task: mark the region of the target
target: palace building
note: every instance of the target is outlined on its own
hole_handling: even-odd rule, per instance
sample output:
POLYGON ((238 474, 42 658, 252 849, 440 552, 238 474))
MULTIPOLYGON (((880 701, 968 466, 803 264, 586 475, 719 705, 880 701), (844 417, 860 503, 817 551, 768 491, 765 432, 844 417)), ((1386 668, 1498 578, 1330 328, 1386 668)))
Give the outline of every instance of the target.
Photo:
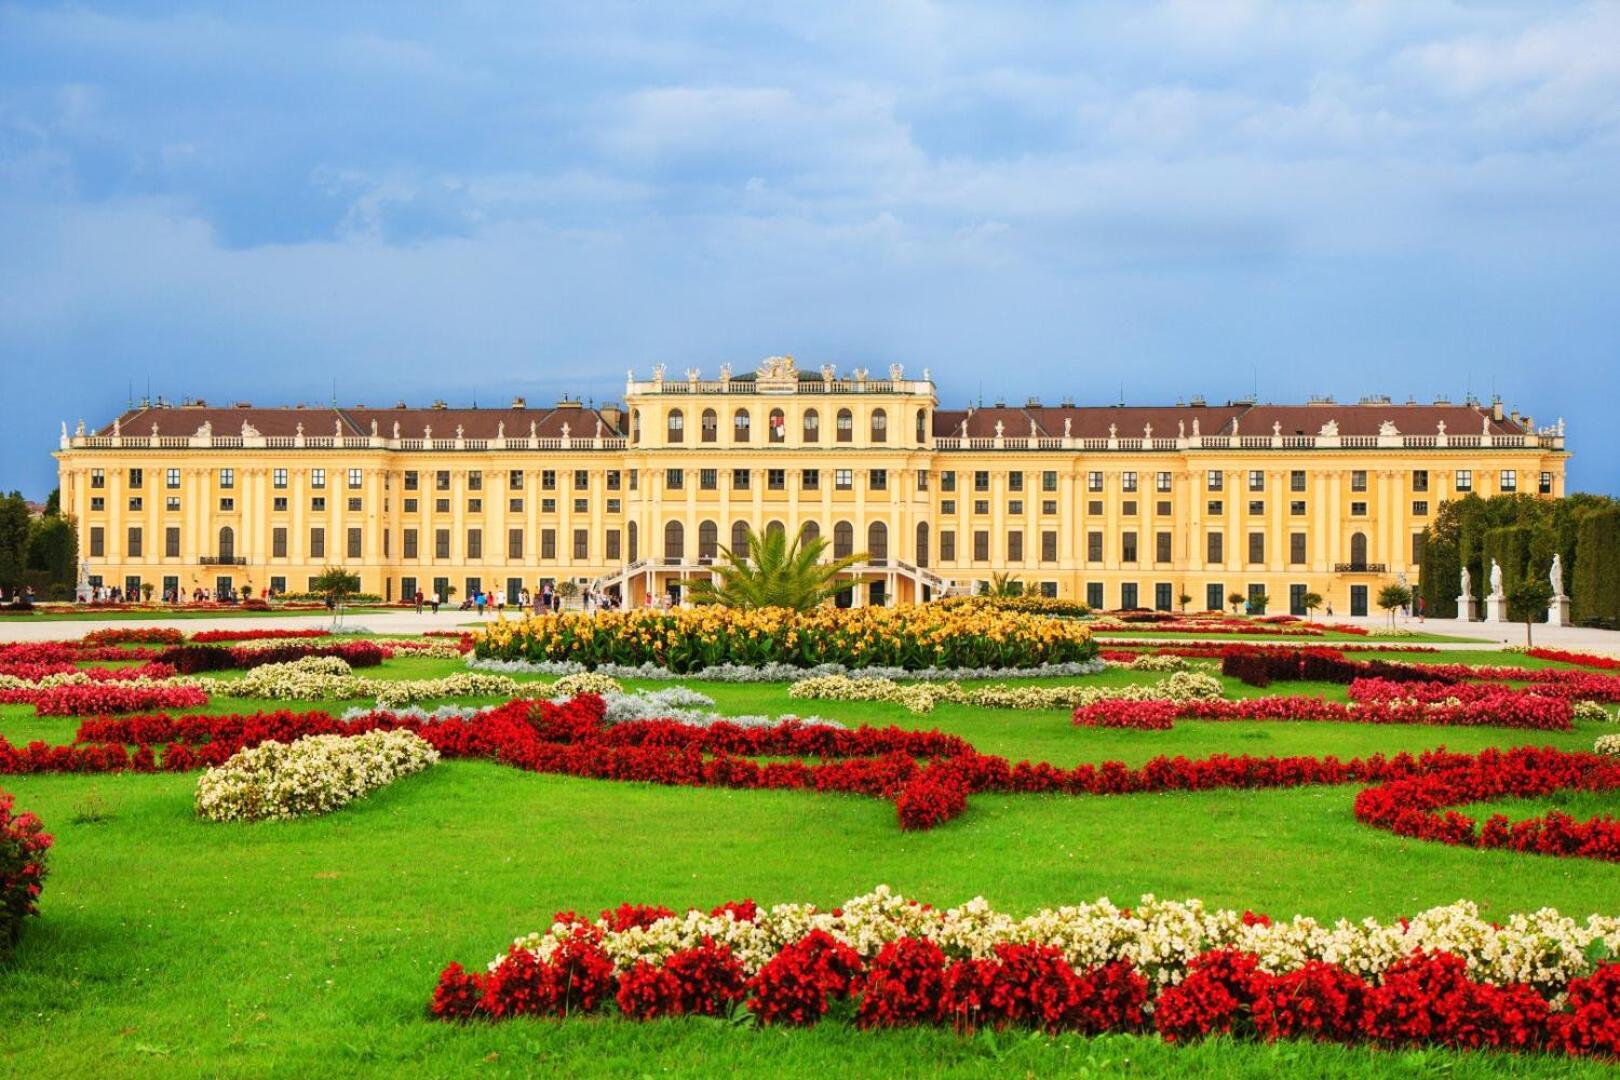
POLYGON ((617 591, 630 605, 706 576, 722 548, 744 545, 744 529, 799 528, 830 538, 834 555, 865 553, 841 602, 858 605, 925 600, 964 591, 1003 572, 1036 591, 1108 608, 1226 608, 1229 593, 1270 596, 1270 610, 1302 612, 1301 597, 1315 591, 1340 614, 1365 613, 1379 586, 1402 576, 1416 583, 1423 530, 1443 501, 1468 492, 1563 495, 1566 455, 1562 425, 1541 428, 1500 404, 1314 400, 1307 405, 1191 402, 1164 407, 1009 404, 944 410, 929 377, 797 369, 791 357, 771 357, 756 372, 628 377, 624 406, 586 407, 574 399, 537 409, 517 398, 509 408, 363 408, 142 405, 92 433, 63 431, 58 457, 63 508, 74 515, 91 582, 139 592, 304 591, 325 566, 341 566, 361 576, 363 591, 396 600, 421 591, 459 599, 482 587, 516 593, 549 579, 617 591))

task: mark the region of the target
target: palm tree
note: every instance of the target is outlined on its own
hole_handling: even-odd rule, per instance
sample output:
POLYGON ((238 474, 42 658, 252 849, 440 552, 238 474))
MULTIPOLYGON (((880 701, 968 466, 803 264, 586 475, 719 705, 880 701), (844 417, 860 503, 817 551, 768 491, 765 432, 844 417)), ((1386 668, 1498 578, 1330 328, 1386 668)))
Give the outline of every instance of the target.
POLYGON ((1024 582, 1009 573, 993 573, 990 580, 985 584, 984 596, 999 598, 1008 598, 1021 596, 1024 592, 1024 582))
POLYGON ((836 578, 840 572, 868 558, 864 552, 826 562, 820 560, 830 543, 823 537, 806 539, 802 526, 790 542, 784 529, 768 529, 763 536, 748 528, 744 555, 725 547, 720 548, 724 564, 714 569, 720 583, 705 580, 694 583, 690 592, 694 603, 740 608, 781 607, 804 611, 814 608, 849 586, 836 578))

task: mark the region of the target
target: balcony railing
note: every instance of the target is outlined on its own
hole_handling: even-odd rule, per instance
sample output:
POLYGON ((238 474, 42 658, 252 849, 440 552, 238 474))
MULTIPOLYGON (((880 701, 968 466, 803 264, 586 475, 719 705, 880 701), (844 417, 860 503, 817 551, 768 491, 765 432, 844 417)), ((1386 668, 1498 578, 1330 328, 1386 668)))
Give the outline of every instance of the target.
POLYGON ((206 555, 199 558, 200 565, 223 566, 246 566, 248 561, 245 556, 223 555, 206 555))
POLYGON ((1381 574, 1387 572, 1387 564, 1362 562, 1351 562, 1347 563, 1338 563, 1334 565, 1334 573, 1360 573, 1381 574))

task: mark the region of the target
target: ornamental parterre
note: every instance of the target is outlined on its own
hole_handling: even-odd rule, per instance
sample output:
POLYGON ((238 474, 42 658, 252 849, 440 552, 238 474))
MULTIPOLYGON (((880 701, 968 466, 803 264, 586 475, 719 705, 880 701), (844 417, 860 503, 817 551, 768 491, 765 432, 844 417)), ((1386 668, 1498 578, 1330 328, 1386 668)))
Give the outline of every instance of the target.
POLYGON ((982 897, 942 911, 880 888, 827 911, 803 903, 762 908, 746 899, 705 911, 625 904, 592 920, 559 912, 548 929, 518 938, 480 971, 453 962, 442 972, 427 1009, 437 1019, 457 1021, 588 1014, 613 1007, 630 1020, 683 1015, 730 1016, 743 1007, 763 1027, 816 1024, 841 1002, 863 1028, 939 1024, 960 1029, 1018 1027, 1089 1033, 1156 1031, 1171 1043, 1221 1034, 1270 1040, 1294 1037, 1400 1047, 1486 1048, 1610 1057, 1620 1054, 1620 965, 1594 958, 1620 951, 1620 919, 1593 915, 1582 924, 1551 909, 1511 916, 1504 925, 1484 921, 1465 901, 1385 923, 1370 919, 1326 925, 1299 915, 1288 921, 1145 896, 1131 909, 1104 900, 1015 917, 995 911, 982 897))

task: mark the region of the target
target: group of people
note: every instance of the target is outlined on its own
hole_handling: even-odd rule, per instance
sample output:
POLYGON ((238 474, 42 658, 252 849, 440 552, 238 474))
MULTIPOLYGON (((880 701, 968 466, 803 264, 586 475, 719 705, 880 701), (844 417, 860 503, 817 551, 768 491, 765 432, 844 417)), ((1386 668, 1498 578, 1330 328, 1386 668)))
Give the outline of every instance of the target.
MULTIPOLYGON (((469 594, 459 606, 458 610, 475 611, 481 617, 491 610, 502 614, 510 607, 537 615, 561 613, 563 606, 563 593, 547 580, 535 591, 526 587, 513 596, 503 589, 478 589, 469 594)), ((586 588, 579 593, 582 608, 587 614, 619 608, 621 601, 616 594, 586 588)), ((437 589, 430 594, 418 589, 413 597, 416 614, 422 614, 426 608, 436 615, 445 599, 437 589)))

